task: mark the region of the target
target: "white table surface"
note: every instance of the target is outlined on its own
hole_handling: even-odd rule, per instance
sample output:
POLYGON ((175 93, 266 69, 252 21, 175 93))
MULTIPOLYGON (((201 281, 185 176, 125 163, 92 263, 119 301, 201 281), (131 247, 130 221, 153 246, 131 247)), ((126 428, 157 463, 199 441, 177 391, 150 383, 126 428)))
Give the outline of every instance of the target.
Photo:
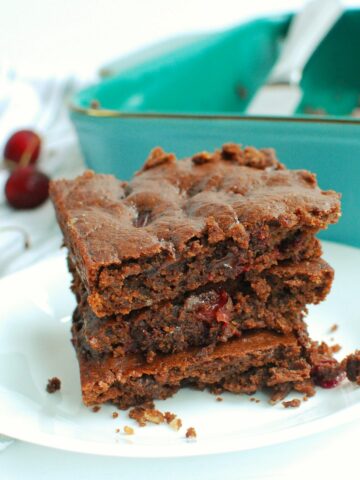
MULTIPOLYGON (((14 0, 7 2, 0 0, 1 8, 0 57, 0 69, 4 64, 30 76, 65 76, 71 74, 78 78, 90 78, 98 66, 120 55, 128 54, 153 42, 160 41, 168 36, 223 27, 234 24, 254 15, 297 8, 303 4, 303 0, 251 0, 224 0, 220 3, 207 0, 161 0, 125 2, 120 0, 33 0, 29 2, 14 0)), ((115 478, 141 480, 153 477, 159 479, 238 479, 325 478, 357 478, 357 465, 358 436, 360 421, 303 439, 271 447, 235 454, 164 460, 135 460, 92 456, 48 449, 21 442, 15 442, 0 453, 0 480, 31 479, 111 479, 115 478)), ((47 250, 46 255, 58 247, 58 238, 56 233, 47 250)), ((2 217, 12 221, 11 211, 2 209, 2 217)), ((0 275, 15 270, 16 266, 0 270, 0 275)), ((360 2, 345 1, 346 5, 360 2)), ((39 258, 39 252, 33 259, 39 258)))

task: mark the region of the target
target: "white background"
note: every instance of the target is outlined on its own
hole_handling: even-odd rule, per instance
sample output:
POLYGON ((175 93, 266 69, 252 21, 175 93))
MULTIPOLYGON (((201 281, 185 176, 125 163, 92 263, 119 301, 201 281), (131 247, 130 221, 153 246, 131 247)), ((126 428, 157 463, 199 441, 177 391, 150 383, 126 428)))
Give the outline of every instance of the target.
MULTIPOLYGON (((0 0, 0 70, 10 68, 32 77, 63 77, 71 74, 83 78, 90 78, 100 65, 118 56, 131 53, 150 44, 178 34, 222 28, 238 23, 244 19, 257 15, 296 9, 303 4, 303 0, 284 1, 280 0, 181 0, 126 1, 106 0, 0 0)), ((176 460, 145 460, 141 461, 95 457, 52 450, 17 442, 0 454, 0 480, 21 479, 109 479, 116 478, 141 480, 153 477, 159 479, 222 479, 295 478, 306 477, 321 478, 358 477, 357 468, 358 433, 360 424, 356 423, 313 437, 265 449, 237 454, 176 460)), ((357 2, 344 2, 351 5, 357 2)))
MULTIPOLYGON (((196 31, 204 31, 236 24, 242 20, 256 15, 280 12, 286 10, 294 10, 304 4, 303 0, 128 0, 0 0, 0 61, 5 57, 10 64, 37 75, 43 75, 71 73, 86 74, 92 71, 100 64, 121 54, 131 52, 143 46, 180 33, 196 31)), ((354 1, 344 0, 345 5, 356 4, 354 1)))

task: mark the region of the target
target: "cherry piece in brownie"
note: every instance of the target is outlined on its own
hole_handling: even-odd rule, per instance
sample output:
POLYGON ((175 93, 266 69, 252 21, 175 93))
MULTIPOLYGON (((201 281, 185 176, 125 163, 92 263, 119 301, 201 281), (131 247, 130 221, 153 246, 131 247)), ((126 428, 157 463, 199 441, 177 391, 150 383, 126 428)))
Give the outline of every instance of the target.
POLYGON ((123 314, 177 297, 187 291, 193 291, 211 282, 217 283, 236 278, 245 271, 260 271, 284 259, 296 260, 296 247, 318 231, 337 221, 340 214, 339 196, 335 192, 319 190, 314 174, 301 170, 287 170, 277 160, 271 150, 260 150, 225 144, 222 149, 213 153, 202 153, 181 161, 157 148, 153 151, 141 171, 128 184, 108 175, 97 175, 89 171, 74 180, 60 180, 52 182, 50 190, 69 255, 86 289, 90 306, 98 317, 115 314, 123 314))

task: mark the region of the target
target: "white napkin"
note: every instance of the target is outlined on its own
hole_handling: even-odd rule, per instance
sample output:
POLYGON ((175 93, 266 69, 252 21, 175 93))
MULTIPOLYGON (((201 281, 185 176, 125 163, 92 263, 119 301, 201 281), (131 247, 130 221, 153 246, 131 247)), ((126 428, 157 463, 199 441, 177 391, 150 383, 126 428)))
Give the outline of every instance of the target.
MULTIPOLYGON (((43 80, 39 79, 26 79, 9 73, 5 76, 0 77, 0 96, 0 125, 0 149, 3 150, 6 141, 13 132, 19 129, 28 128, 33 129, 41 135, 43 141, 39 167, 52 178, 63 177, 74 177, 82 171, 84 167, 74 131, 67 114, 67 102, 71 94, 84 83, 72 78, 59 79, 55 78, 43 80)), ((32 263, 49 255, 61 247, 61 235, 56 222, 52 205, 49 200, 39 207, 33 210, 16 211, 7 205, 4 193, 4 186, 9 174, 7 170, 1 168, 0 173, 0 277, 18 270, 32 263), (17 226, 25 230, 30 240, 30 248, 25 250, 23 236, 18 232, 7 229, 12 226, 17 226)))

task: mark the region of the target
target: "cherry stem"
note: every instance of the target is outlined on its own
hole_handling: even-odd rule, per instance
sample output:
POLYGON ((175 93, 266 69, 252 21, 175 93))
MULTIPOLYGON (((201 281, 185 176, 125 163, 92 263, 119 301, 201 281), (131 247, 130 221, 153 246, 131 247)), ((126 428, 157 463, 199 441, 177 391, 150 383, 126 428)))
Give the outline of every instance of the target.
POLYGON ((30 237, 26 230, 21 227, 17 226, 7 226, 3 227, 0 227, 0 233, 5 232, 10 232, 12 231, 20 233, 22 235, 24 244, 24 249, 26 250, 30 248, 30 237))

